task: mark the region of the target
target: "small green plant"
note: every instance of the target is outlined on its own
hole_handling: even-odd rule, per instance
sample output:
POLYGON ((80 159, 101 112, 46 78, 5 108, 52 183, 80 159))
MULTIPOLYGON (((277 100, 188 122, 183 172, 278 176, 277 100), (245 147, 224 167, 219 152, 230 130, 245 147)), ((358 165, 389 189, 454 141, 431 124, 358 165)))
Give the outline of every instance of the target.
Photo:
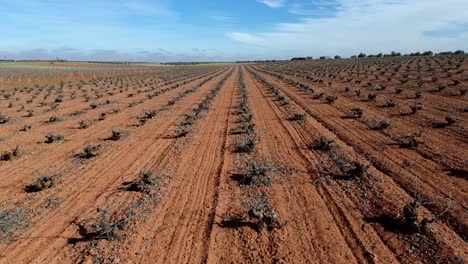
POLYGON ((281 228, 283 227, 285 223, 281 223, 279 222, 277 213, 273 210, 271 205, 269 203, 267 194, 263 193, 255 193, 250 195, 251 196, 246 205, 247 212, 249 217, 253 220, 253 224, 254 229, 258 232, 262 232, 264 230, 270 231, 274 229, 281 228))

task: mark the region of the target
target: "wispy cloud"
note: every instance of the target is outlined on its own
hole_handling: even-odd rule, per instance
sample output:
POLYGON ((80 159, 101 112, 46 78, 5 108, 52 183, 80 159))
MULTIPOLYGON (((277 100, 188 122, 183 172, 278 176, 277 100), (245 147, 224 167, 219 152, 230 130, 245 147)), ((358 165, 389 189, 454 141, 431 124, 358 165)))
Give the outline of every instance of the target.
MULTIPOLYGON (((444 35, 439 32, 449 32, 454 25, 466 25, 468 18, 465 10, 468 10, 468 2, 464 0, 414 0, 410 1, 398 0, 336 0, 335 6, 339 7, 333 16, 317 17, 312 14, 306 15, 297 22, 277 23, 271 31, 252 33, 237 32, 225 34, 232 39, 247 44, 262 45, 265 50, 278 51, 286 51, 281 55, 331 55, 338 53, 349 55, 362 51, 369 52, 388 52, 394 50, 406 52, 431 49, 435 51, 440 50, 468 49, 468 34, 466 30, 458 30, 456 34, 444 35)), ((324 1, 318 1, 318 7, 330 8, 324 1)))
POLYGON ((296 2, 291 4, 288 8, 288 12, 292 14, 305 16, 318 17, 331 17, 335 15, 339 11, 341 7, 339 2, 335 0, 314 0, 316 1, 300 2, 296 2))
POLYGON ((456 38, 464 34, 468 33, 468 20, 467 22, 460 24, 455 23, 451 25, 448 27, 444 27, 432 30, 425 31, 424 30, 423 35, 436 38, 456 38))
POLYGON ((259 45, 263 44, 264 40, 265 39, 261 36, 257 34, 252 34, 240 32, 229 32, 225 35, 232 39, 237 41, 249 44, 255 45, 259 45))
POLYGON ((264 4, 271 8, 278 8, 284 6, 284 5, 286 1, 284 0, 257 0, 257 2, 264 4))

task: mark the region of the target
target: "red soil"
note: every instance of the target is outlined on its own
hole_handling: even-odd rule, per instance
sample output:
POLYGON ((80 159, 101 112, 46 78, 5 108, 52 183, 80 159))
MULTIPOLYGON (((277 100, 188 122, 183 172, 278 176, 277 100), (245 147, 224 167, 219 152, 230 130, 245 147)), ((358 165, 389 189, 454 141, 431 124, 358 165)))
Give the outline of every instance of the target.
POLYGON ((19 144, 20 155, 0 161, 1 183, 0 204, 0 263, 7 263, 311 263, 463 263, 468 260, 467 233, 467 115, 458 109, 466 106, 466 95, 452 95, 459 89, 468 89, 467 69, 468 61, 464 56, 437 58, 396 58, 202 67, 169 67, 154 71, 135 72, 56 85, 4 90, 0 96, 1 116, 9 118, 0 127, 0 151, 10 151, 19 144), (121 185, 133 180, 143 171, 151 173, 159 183, 132 192, 121 185), (50 188, 33 192, 27 188, 38 176, 61 174, 50 188), (419 145, 412 148, 403 148, 398 145, 400 137, 420 131, 419 145), (417 229, 413 229, 403 212, 413 201, 417 202, 417 229), (437 93, 430 74, 435 74, 441 84, 456 78, 461 82, 437 93), (388 120, 391 126, 382 130, 369 130, 368 123, 371 119, 388 120), (95 157, 80 158, 86 145, 101 146, 95 157), (312 147, 320 136, 334 141, 327 150, 312 147), (443 123, 446 115, 455 116, 457 122, 440 128, 433 128, 431 121, 443 123), (239 144, 249 136, 256 139, 252 149, 239 151, 239 144), (345 118, 353 107, 363 108, 362 118, 345 118), (321 93, 338 97, 330 104, 314 96, 321 93), (424 107, 415 114, 405 115, 414 102, 424 107), (47 134, 62 135, 63 139, 50 143, 45 142, 47 134), (111 140, 112 129, 126 132, 123 137, 111 140), (396 107, 381 107, 389 98, 396 103, 396 107), (376 92, 377 101, 366 101, 367 94, 376 92), (363 165, 362 174, 349 169, 357 164, 363 165), (422 99, 411 98, 416 90, 422 90, 422 99), (367 86, 368 82, 389 87, 383 89, 367 86), (416 89, 414 82, 423 79, 423 84, 416 89), (360 98, 352 94, 358 89, 363 92, 360 98), (400 95, 393 92, 398 86, 404 91, 400 95), (89 126, 80 129, 79 124, 82 120, 89 126), (51 117, 59 117, 57 122, 49 122, 51 117), (293 113, 302 114, 292 121, 293 113), (32 128, 20 132, 25 125, 32 128))

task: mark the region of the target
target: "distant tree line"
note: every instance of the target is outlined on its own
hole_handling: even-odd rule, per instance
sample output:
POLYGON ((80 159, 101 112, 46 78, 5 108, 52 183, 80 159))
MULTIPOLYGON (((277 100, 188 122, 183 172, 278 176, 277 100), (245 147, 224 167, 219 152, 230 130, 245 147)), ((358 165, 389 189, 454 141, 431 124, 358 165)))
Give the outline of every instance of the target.
MULTIPOLYGON (((392 51, 391 53, 387 54, 380 53, 376 54, 372 54, 366 55, 367 54, 361 52, 360 54, 351 56, 350 58, 354 59, 355 58, 375 58, 390 57, 411 56, 429 56, 458 55, 463 55, 466 53, 462 50, 458 50, 454 51, 450 51, 437 53, 435 54, 431 51, 418 52, 406 54, 403 54, 403 55, 399 52, 392 51)), ((292 61, 307 60, 311 60, 314 58, 312 57, 295 57, 290 60, 292 61)), ((332 59, 331 57, 327 56, 320 56, 319 59, 321 60, 325 60, 332 59)), ((333 59, 342 59, 341 55, 337 55, 333 57, 335 58, 333 59)))
MULTIPOLYGON (((273 62, 278 62, 283 60, 253 60, 251 61, 236 61, 236 63, 256 63, 273 62)), ((291 60, 306 60, 305 56, 304 58, 294 58, 291 60)))
POLYGON ((372 54, 367 55, 363 53, 356 55, 351 56, 351 58, 373 58, 390 57, 411 56, 429 56, 456 55, 463 55, 466 53, 462 50, 458 50, 453 52, 452 51, 446 52, 442 52, 434 54, 432 51, 428 51, 411 53, 402 55, 400 52, 397 52, 393 51, 389 54, 385 54, 379 53, 374 55, 372 54))

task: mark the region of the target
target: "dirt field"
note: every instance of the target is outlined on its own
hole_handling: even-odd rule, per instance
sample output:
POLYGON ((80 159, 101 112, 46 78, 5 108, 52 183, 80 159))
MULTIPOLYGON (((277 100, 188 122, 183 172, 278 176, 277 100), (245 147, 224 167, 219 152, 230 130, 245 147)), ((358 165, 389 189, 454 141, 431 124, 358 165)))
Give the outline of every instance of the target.
POLYGON ((0 93, 0 263, 466 263, 468 259, 468 215, 467 210, 468 192, 468 56, 441 56, 330 60, 201 66, 167 67, 102 72, 52 83, 24 84, 4 87, 0 93))

